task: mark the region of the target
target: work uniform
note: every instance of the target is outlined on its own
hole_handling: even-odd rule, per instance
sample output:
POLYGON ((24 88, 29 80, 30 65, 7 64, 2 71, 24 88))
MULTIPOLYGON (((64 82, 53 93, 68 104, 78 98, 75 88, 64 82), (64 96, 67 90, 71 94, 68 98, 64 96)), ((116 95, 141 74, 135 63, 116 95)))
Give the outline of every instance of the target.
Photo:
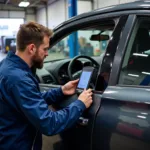
POLYGON ((52 135, 56 134, 62 131, 67 128, 71 127, 78 119, 81 115, 84 110, 85 110, 85 106, 83 102, 79 100, 76 100, 64 109, 55 112, 48 109, 48 105, 55 103, 59 101, 63 101, 64 97, 63 93, 61 88, 53 89, 43 93, 40 92, 38 83, 36 79, 33 75, 28 65, 19 57, 11 52, 9 52, 7 56, 0 64, 0 150, 31 150, 33 145, 37 148, 36 141, 41 140, 41 136, 38 134, 52 135))

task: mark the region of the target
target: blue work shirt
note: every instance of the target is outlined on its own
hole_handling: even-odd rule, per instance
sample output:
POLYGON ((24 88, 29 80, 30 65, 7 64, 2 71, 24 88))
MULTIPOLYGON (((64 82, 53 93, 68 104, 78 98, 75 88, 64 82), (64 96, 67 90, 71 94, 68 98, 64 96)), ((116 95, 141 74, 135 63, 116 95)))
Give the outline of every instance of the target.
POLYGON ((39 141, 35 137, 40 137, 39 133, 47 135, 53 135, 58 133, 62 131, 67 128, 71 127, 78 119, 81 115, 85 108, 85 105, 80 100, 76 100, 64 109, 57 111, 53 111, 48 109, 48 105, 52 104, 59 101, 63 100, 64 96, 61 88, 53 89, 47 92, 43 93, 39 91, 39 86, 37 81, 27 64, 19 57, 13 53, 9 52, 7 56, 0 64, 0 150, 31 150, 33 145, 37 148, 37 146, 35 141, 39 141))

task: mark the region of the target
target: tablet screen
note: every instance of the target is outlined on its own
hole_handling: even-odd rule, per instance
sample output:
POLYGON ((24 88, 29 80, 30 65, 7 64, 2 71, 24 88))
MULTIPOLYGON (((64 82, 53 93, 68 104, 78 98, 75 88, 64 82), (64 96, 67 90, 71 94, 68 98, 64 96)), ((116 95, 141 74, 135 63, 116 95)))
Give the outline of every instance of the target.
POLYGON ((77 87, 82 89, 86 89, 88 85, 92 72, 90 71, 83 71, 82 73, 77 87))

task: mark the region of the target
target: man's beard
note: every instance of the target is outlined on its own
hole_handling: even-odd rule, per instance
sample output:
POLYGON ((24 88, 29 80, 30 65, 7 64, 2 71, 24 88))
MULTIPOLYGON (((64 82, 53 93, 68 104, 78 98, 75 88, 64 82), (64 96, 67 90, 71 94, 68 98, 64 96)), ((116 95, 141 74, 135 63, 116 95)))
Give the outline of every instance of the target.
POLYGON ((38 52, 36 52, 32 59, 33 66, 32 67, 40 69, 43 67, 43 61, 44 61, 38 54, 38 52))

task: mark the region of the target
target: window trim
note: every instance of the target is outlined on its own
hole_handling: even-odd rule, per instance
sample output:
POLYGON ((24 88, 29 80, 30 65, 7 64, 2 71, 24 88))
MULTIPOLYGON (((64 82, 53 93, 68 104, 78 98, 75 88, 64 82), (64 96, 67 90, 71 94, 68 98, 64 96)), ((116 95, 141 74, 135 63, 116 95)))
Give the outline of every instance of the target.
POLYGON ((122 33, 122 37, 121 35, 117 50, 115 55, 113 64, 112 69, 110 76, 110 84, 108 85, 112 86, 119 85, 117 84, 119 80, 120 71, 120 67, 121 69, 123 59, 126 51, 126 48, 129 42, 129 38, 130 38, 136 22, 137 18, 137 16, 133 14, 130 14, 128 18, 126 24, 122 33))
POLYGON ((110 79, 112 67, 114 60, 114 59, 117 49, 121 34, 128 18, 128 15, 122 15, 124 16, 120 16, 119 19, 118 23, 117 23, 110 40, 106 49, 106 51, 103 58, 102 63, 102 65, 100 67, 97 81, 95 89, 99 91, 100 90, 105 91, 106 87, 107 89, 107 83, 106 86, 104 82, 104 86, 103 88, 100 86, 99 85, 103 83, 100 83, 104 81, 103 77, 101 81, 101 76, 102 78, 104 72, 105 73, 107 74, 109 78, 107 82, 109 86, 111 84, 111 80, 110 79))

